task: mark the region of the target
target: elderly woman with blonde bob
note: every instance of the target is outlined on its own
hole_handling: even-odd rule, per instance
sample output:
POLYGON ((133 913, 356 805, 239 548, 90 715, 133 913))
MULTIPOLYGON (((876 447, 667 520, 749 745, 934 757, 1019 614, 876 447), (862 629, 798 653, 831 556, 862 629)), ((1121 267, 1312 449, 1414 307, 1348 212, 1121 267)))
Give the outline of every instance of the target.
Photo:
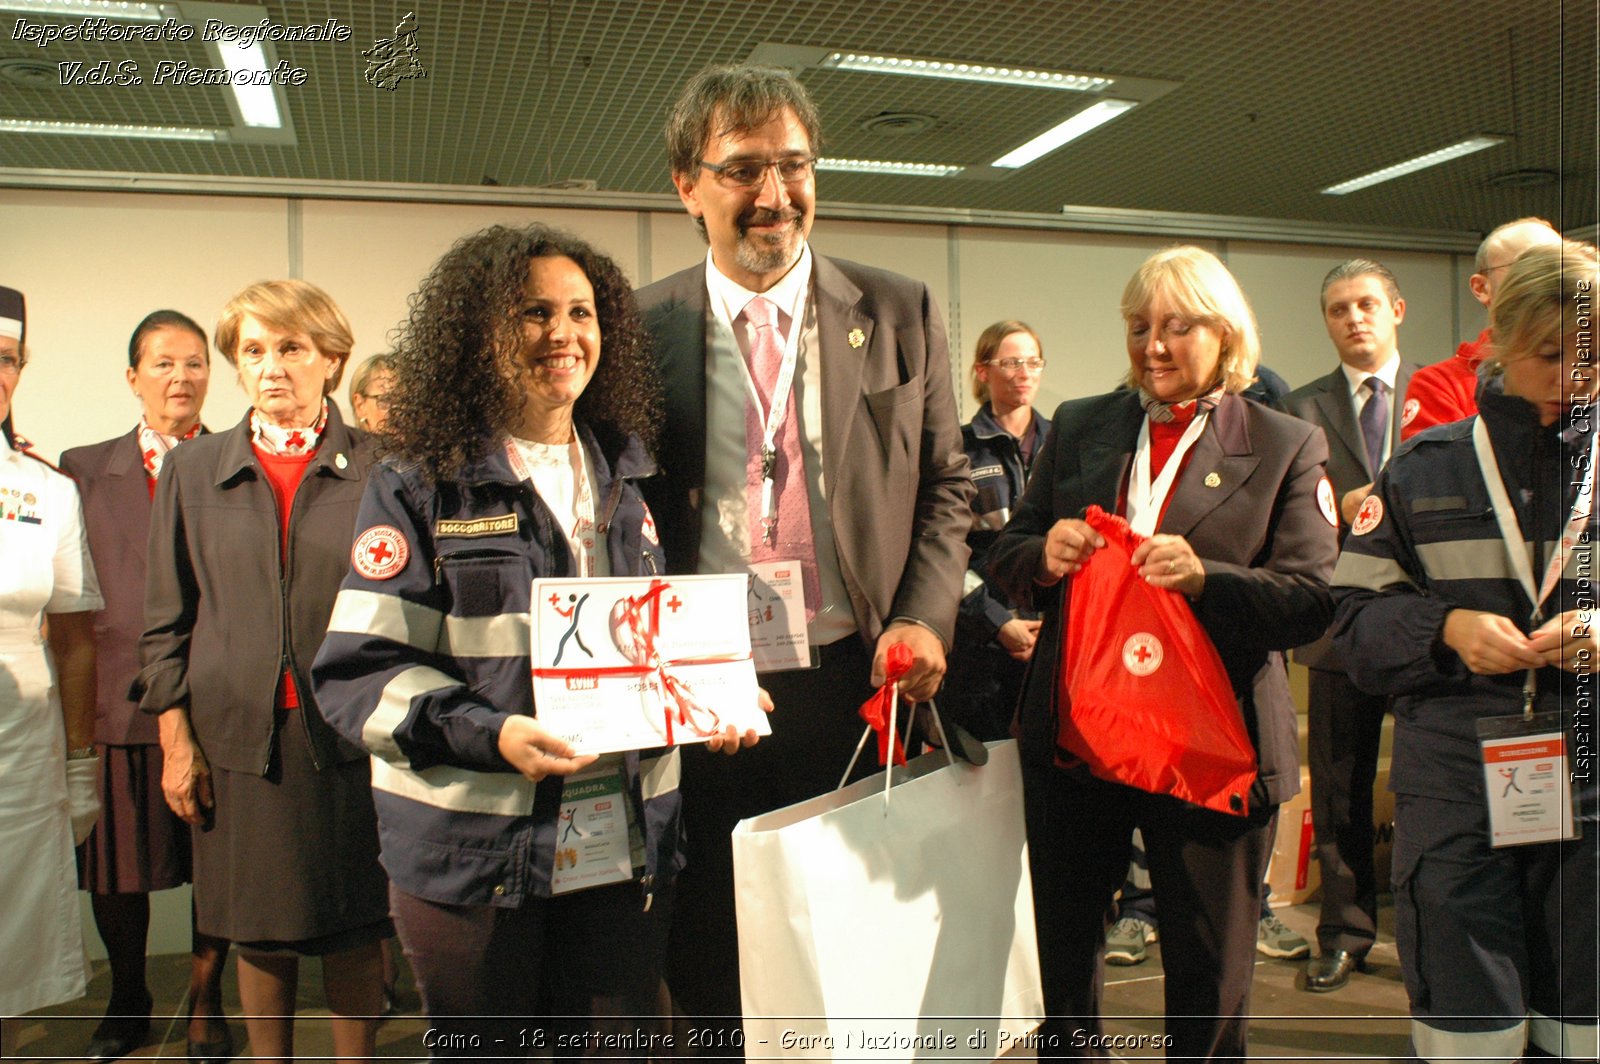
POLYGON ((1597 925, 1595 880, 1600 791, 1583 761, 1592 744, 1599 650, 1593 580, 1597 527, 1593 505, 1596 367, 1594 313, 1600 270, 1593 245, 1566 242, 1527 250, 1507 268, 1492 304, 1489 375, 1478 391, 1478 415, 1418 433, 1385 467, 1347 537, 1333 583, 1338 606, 1333 638, 1360 688, 1396 698, 1391 787, 1396 796, 1393 869, 1396 939, 1413 1018, 1412 1041, 1421 1059, 1514 1061, 1527 1055, 1590 1060, 1596 1058, 1597 925), (1542 788, 1553 798, 1544 819, 1529 796, 1542 788), (1542 752, 1526 762, 1493 753, 1506 749, 1542 752))
POLYGON ((254 1058, 291 1060, 299 957, 320 956, 336 1056, 348 1060, 371 1056, 381 992, 379 941, 391 932, 365 751, 336 735, 316 710, 309 672, 349 560, 350 538, 369 463, 362 435, 346 427, 328 396, 337 386, 353 345, 349 322, 327 294, 309 283, 290 280, 252 284, 227 303, 214 334, 217 349, 235 369, 252 406, 233 429, 193 440, 169 454, 158 480, 151 523, 140 707, 157 715, 164 761, 162 784, 169 806, 192 827, 196 927, 238 944, 240 993, 254 1058))
POLYGON ((1122 299, 1130 388, 1061 404, 1021 502, 992 550, 992 576, 1016 602, 1033 602, 1045 617, 1019 707, 1025 798, 1051 1053, 1102 1057, 1100 1017, 1106 916, 1128 867, 1131 831, 1141 828, 1161 924, 1170 1057, 1244 1057, 1259 900, 1278 805, 1299 790, 1296 729, 1282 653, 1321 634, 1332 612, 1327 583, 1335 557, 1334 516, 1322 469, 1328 450, 1320 429, 1238 397, 1252 382, 1260 351, 1254 316, 1236 281, 1212 254, 1195 247, 1173 247, 1149 257, 1128 283, 1122 299), (1081 518, 1090 504, 1123 516, 1146 538, 1132 554, 1135 578, 1182 595, 1219 654, 1256 757, 1256 782, 1231 815, 1101 778, 1065 750, 1062 739, 1072 708, 1061 679, 1066 662, 1067 608, 1077 573, 1105 540, 1081 518))
POLYGON ((349 396, 356 423, 364 432, 383 433, 387 419, 390 400, 389 394, 395 385, 395 363, 393 354, 378 354, 368 358, 357 367, 350 383, 349 396))

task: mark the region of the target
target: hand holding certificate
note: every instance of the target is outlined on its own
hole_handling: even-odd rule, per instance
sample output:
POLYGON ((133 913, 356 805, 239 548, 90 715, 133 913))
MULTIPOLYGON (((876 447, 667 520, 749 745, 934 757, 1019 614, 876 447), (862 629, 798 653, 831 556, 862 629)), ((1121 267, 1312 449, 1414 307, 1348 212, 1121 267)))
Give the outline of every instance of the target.
POLYGON ((532 676, 537 717, 544 728, 582 754, 600 753, 715 740, 714 746, 737 744, 739 736, 770 734, 751 658, 744 574, 635 578, 534 580, 531 634, 532 676))

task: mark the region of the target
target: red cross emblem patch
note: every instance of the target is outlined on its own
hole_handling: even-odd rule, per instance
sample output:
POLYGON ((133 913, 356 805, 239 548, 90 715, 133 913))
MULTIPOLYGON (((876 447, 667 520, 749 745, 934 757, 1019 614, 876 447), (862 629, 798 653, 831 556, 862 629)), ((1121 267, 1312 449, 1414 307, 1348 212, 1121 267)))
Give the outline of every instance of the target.
POLYGON ((1130 636, 1124 645, 1122 652, 1123 663, 1126 669, 1135 676, 1148 676, 1155 672, 1160 666, 1164 656, 1162 644, 1152 633, 1141 632, 1130 636))
POLYGON ((1360 537, 1370 532, 1381 523, 1384 510, 1382 502, 1378 494, 1368 495, 1352 524, 1352 533, 1360 537))
POLYGON ((380 525, 368 529, 358 536, 352 549, 351 563, 357 573, 369 580, 386 580, 392 578, 404 569, 409 558, 409 546, 400 531, 392 526, 380 525))

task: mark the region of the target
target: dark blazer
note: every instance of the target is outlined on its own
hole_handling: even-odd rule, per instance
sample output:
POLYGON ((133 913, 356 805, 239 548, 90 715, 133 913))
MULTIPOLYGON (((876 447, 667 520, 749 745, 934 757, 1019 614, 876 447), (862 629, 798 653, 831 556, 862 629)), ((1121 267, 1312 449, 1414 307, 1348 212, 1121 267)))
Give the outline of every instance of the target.
MULTIPOLYGON (((1351 402, 1348 381, 1340 365, 1331 372, 1290 393, 1286 401, 1289 412, 1323 429, 1330 447, 1326 472, 1334 490, 1336 512, 1345 494, 1374 480, 1378 470, 1369 469, 1365 443, 1351 402)), ((1419 367, 1402 360, 1396 375, 1394 415, 1388 427, 1391 455, 1400 448, 1404 399, 1411 376, 1419 367)), ((1329 638, 1325 635, 1309 645, 1295 649, 1295 661, 1310 667, 1342 672, 1342 666, 1329 638)), ((1341 512, 1339 533, 1340 543, 1349 530, 1341 512)))
POLYGON ((109 745, 157 744, 159 738, 155 718, 140 712, 128 693, 140 666, 138 644, 144 625, 147 543, 152 505, 136 427, 127 434, 99 443, 70 449, 62 453, 60 465, 78 483, 90 547, 106 605, 95 617, 97 700, 94 740, 109 745))
MULTIPOLYGON (((972 487, 952 390, 952 377, 943 324, 926 286, 904 276, 814 254, 813 292, 822 363, 823 470, 839 562, 861 636, 871 645, 891 618, 910 617, 929 626, 951 645, 966 563, 972 487)), ((667 384, 662 475, 642 485, 666 549, 669 572, 693 573, 698 567, 706 433, 705 343, 708 299, 703 262, 642 289, 637 295, 667 384)))
POLYGON ((272 486, 253 452, 248 415, 233 429, 189 442, 168 455, 159 478, 150 529, 144 631, 140 646, 143 665, 134 689, 142 710, 157 714, 176 706, 187 707, 198 743, 214 767, 263 775, 272 749, 276 689, 285 666, 292 672, 301 707, 295 714, 308 733, 318 765, 366 758, 366 751, 337 735, 316 710, 310 672, 349 562, 355 521, 372 455, 364 434, 347 427, 331 402, 320 446, 296 491, 290 517, 287 557, 272 486))
MULTIPOLYGON (((1320 429, 1234 396, 1226 396, 1193 446, 1157 531, 1184 536, 1205 565, 1205 586, 1191 606, 1221 655, 1257 753, 1259 772, 1250 807, 1281 803, 1299 790, 1297 725, 1281 653, 1326 629, 1332 610, 1328 586, 1336 556, 1335 531, 1315 499, 1328 449, 1320 429), (1216 473, 1217 486, 1205 484, 1216 473)), ((1071 578, 1045 589, 1033 582, 1046 534, 1058 518, 1079 517, 1091 503, 1116 512, 1144 415, 1137 393, 1126 391, 1064 403, 1057 411, 1052 436, 1036 463, 1021 504, 992 551, 992 575, 1018 602, 1031 593, 1044 612, 1044 624, 1025 686, 1020 712, 1022 755, 1049 765, 1054 759, 1062 624, 1071 578)))

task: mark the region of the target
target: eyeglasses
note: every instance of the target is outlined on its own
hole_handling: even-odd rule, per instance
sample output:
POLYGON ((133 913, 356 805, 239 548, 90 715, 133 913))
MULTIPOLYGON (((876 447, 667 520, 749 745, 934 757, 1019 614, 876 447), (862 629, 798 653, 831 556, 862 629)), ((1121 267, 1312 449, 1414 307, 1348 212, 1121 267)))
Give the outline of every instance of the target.
POLYGON ((725 185, 737 188, 752 188, 762 183, 769 168, 775 169, 781 182, 785 184, 796 184, 806 181, 815 174, 816 156, 791 156, 780 159, 763 160, 741 159, 719 164, 701 160, 698 165, 714 174, 725 185))
POLYGON ((20 357, 9 353, 0 355, 0 375, 7 376, 18 374, 25 363, 20 357))
POLYGON ((378 410, 387 412, 390 408, 391 404, 391 400, 386 392, 377 394, 363 392, 359 393, 370 402, 373 403, 378 410))
POLYGON ((1021 359, 1017 358, 1006 358, 997 360, 991 360, 986 364, 997 367, 1010 375, 1024 370, 1029 373, 1041 373, 1047 364, 1044 358, 1021 359))

